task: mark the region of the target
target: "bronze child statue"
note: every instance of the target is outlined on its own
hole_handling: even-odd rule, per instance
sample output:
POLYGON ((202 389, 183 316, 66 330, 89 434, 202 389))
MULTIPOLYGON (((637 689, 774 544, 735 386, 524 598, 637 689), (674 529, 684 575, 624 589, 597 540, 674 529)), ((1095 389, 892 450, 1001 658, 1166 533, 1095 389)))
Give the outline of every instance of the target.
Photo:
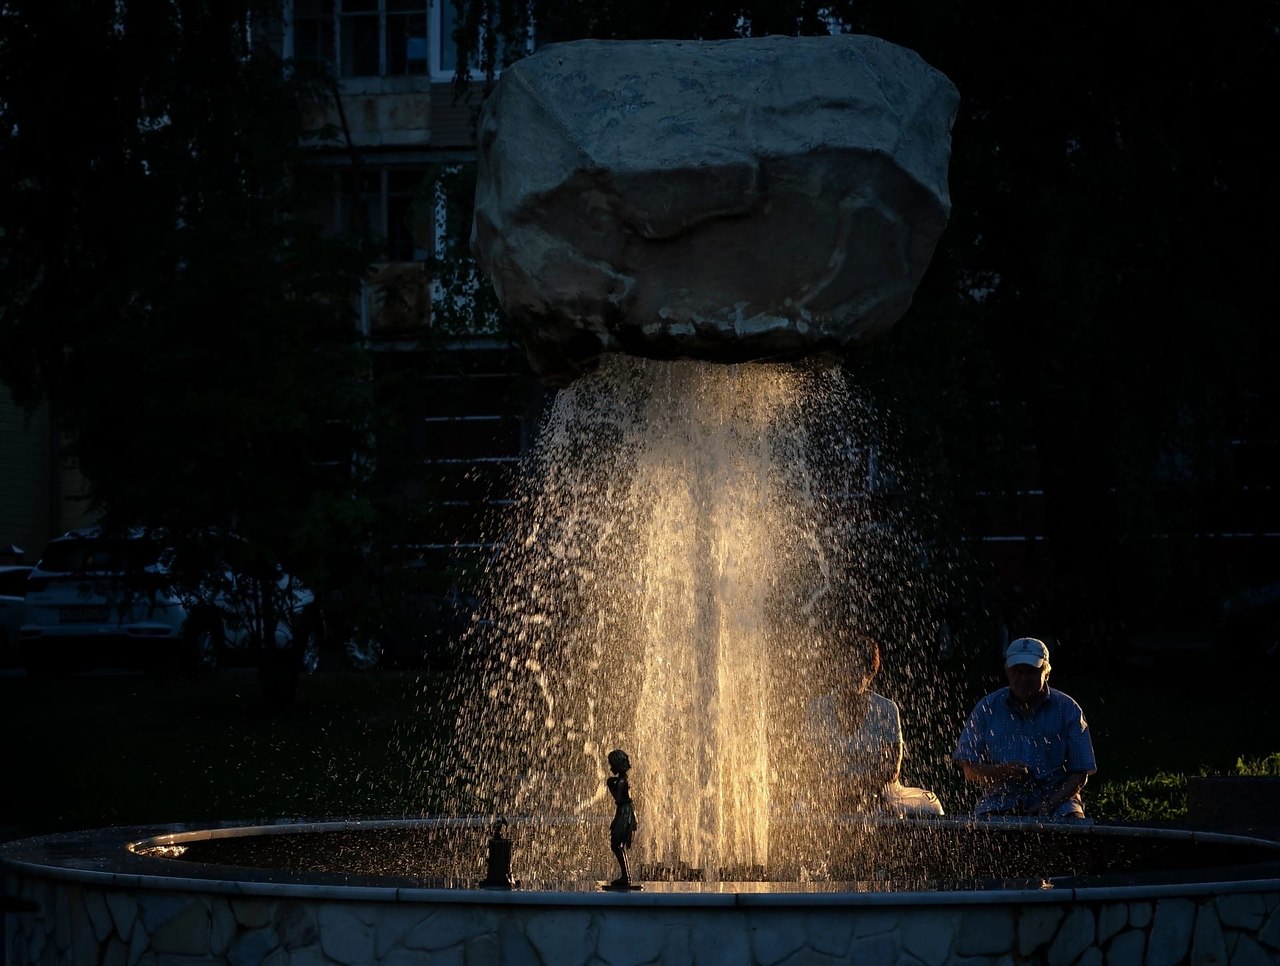
POLYGON ((616 805, 615 815, 610 826, 610 847, 620 867, 620 876, 606 887, 617 890, 640 889, 630 883, 627 852, 632 845, 634 833, 638 826, 634 808, 630 795, 627 773, 632 765, 625 751, 618 749, 609 753, 607 760, 613 775, 607 779, 606 785, 616 805))

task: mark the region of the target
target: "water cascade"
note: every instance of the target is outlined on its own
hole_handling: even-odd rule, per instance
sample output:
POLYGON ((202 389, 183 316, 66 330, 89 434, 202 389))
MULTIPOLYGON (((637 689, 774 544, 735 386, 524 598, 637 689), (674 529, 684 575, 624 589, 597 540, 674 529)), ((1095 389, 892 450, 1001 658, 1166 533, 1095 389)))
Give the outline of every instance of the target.
POLYGON ((832 811, 803 714, 808 700, 821 688, 850 629, 884 624, 885 585, 909 566, 911 533, 872 505, 876 449, 871 425, 836 366, 653 360, 618 356, 561 390, 546 420, 490 579, 491 595, 464 679, 455 759, 440 770, 467 776, 460 811, 488 809, 530 817, 598 814, 604 800, 605 756, 611 747, 636 748, 633 781, 645 805, 637 847, 642 865, 659 874, 753 876, 770 864, 771 820, 832 811))

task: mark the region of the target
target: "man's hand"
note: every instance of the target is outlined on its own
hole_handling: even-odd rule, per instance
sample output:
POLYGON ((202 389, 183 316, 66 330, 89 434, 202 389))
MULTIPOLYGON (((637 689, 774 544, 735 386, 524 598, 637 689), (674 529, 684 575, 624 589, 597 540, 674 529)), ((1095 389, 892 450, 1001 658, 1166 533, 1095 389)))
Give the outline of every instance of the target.
POLYGON ((1070 773, 1062 784, 1053 794, 1049 795, 1031 812, 1035 815, 1051 816, 1084 785, 1088 777, 1086 773, 1070 773))

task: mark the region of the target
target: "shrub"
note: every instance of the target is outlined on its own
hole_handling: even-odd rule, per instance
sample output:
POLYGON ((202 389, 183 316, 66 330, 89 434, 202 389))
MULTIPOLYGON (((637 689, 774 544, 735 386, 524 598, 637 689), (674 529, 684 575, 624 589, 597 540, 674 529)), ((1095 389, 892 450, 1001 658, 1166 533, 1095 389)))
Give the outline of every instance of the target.
POLYGON ((1157 772, 1153 775, 1119 781, 1104 781, 1089 789, 1087 808, 1092 816, 1102 821, 1123 822, 1158 821, 1163 822, 1184 821, 1187 814, 1186 776, 1180 773, 1157 772))
POLYGON ((1243 776, 1280 777, 1280 752, 1274 752, 1264 757, 1252 758, 1239 757, 1235 764, 1235 774, 1243 776))

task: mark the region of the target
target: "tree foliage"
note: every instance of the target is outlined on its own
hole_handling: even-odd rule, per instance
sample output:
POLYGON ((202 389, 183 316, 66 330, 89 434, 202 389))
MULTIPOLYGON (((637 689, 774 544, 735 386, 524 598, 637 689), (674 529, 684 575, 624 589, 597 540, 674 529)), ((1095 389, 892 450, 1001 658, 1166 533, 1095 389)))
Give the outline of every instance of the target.
POLYGON ((358 451, 369 408, 368 364, 356 341, 351 307, 367 257, 355 248, 323 238, 299 215, 308 205, 292 176, 312 95, 252 34, 271 28, 271 4, 239 3, 6 0, 0 10, 0 376, 19 403, 33 409, 45 399, 87 483, 86 499, 108 525, 147 524, 181 535, 240 534, 216 552, 250 573, 269 574, 279 565, 320 581, 333 562, 331 548, 365 531, 369 507, 352 496, 352 465, 328 459, 358 451))
POLYGON ((787 35, 824 35, 848 22, 859 5, 849 0, 823 3, 812 0, 704 0, 698 3, 657 2, 635 3, 628 0, 452 0, 456 10, 457 81, 461 87, 469 84, 473 71, 483 74, 491 84, 500 69, 523 56, 532 46, 579 39, 682 39, 715 40, 744 36, 787 35))

